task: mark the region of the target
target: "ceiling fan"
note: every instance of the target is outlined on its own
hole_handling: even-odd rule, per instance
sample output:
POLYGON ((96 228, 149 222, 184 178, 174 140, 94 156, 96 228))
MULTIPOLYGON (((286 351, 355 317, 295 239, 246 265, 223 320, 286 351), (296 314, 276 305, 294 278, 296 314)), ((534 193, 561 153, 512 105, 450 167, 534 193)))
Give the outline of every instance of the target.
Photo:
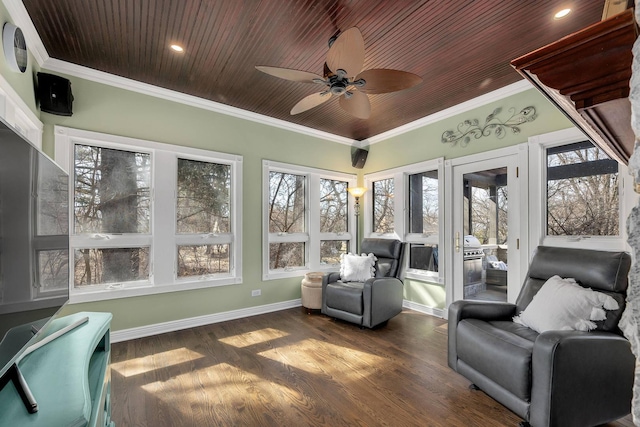
POLYGON ((257 70, 276 77, 295 82, 312 83, 325 85, 325 89, 301 99, 291 110, 290 115, 298 114, 318 106, 331 99, 334 95, 339 97, 339 104, 346 112, 360 119, 367 119, 371 112, 371 106, 367 94, 380 94, 403 90, 416 85, 422 82, 422 78, 415 74, 403 71, 388 69, 371 69, 362 71, 365 56, 364 47, 364 40, 358 28, 352 27, 336 37, 332 37, 329 41, 329 49, 324 66, 323 77, 314 73, 284 68, 265 66, 256 66, 257 70))

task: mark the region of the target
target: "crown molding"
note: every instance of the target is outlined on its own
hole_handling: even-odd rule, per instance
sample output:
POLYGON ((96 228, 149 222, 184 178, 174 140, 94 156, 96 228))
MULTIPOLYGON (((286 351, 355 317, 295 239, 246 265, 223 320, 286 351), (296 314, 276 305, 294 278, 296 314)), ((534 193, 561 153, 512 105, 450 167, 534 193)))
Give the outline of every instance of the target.
POLYGON ((350 145, 354 142, 351 139, 260 114, 194 96, 129 79, 104 72, 51 58, 45 61, 42 68, 55 72, 61 73, 91 81, 175 102, 202 109, 291 131, 330 141, 350 145))
MULTIPOLYGON (((347 145, 352 145, 363 142, 300 125, 194 96, 163 88, 52 58, 48 54, 22 1, 23 0, 2 0, 15 24, 23 30, 28 46, 39 66, 44 69, 143 94, 242 119, 251 121, 321 139, 347 145)), ((364 140, 368 145, 383 141, 482 106, 489 103, 530 89, 534 86, 525 79, 449 108, 364 140)))

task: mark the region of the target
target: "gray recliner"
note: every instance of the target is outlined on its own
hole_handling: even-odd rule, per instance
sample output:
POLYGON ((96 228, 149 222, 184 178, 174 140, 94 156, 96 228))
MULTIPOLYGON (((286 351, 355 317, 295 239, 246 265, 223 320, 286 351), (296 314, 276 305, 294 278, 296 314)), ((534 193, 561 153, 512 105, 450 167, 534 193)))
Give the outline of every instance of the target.
POLYGON ((468 301, 457 301, 450 305, 448 323, 448 365, 468 379, 480 389, 535 427, 554 426, 568 427, 575 426, 584 427, 597 425, 612 421, 630 413, 635 361, 628 342, 621 334, 618 325, 625 303, 630 258, 629 253, 545 247, 541 246, 536 250, 523 286, 515 304, 468 301), (621 308, 607 312, 607 319, 596 322, 597 329, 589 332, 571 331, 547 331, 540 334, 522 325, 512 322, 512 317, 524 310, 547 279, 555 275, 574 278, 581 285, 612 296, 621 308))
POLYGON ((335 272, 324 275, 322 286, 322 313, 329 316, 354 323, 363 327, 372 328, 387 321, 402 311, 403 297, 403 283, 399 278, 403 248, 403 243, 397 240, 381 239, 363 239, 361 247, 361 252, 366 254, 373 253, 377 259, 375 266, 375 277, 362 282, 341 282, 339 272, 335 272))

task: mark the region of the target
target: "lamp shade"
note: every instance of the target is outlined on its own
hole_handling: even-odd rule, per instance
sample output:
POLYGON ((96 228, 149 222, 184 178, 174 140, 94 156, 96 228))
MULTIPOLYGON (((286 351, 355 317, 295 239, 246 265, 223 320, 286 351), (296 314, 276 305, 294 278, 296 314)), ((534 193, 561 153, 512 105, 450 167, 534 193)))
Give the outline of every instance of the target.
POLYGON ((365 194, 368 189, 365 187, 349 187, 348 190, 351 195, 357 198, 361 197, 365 194))

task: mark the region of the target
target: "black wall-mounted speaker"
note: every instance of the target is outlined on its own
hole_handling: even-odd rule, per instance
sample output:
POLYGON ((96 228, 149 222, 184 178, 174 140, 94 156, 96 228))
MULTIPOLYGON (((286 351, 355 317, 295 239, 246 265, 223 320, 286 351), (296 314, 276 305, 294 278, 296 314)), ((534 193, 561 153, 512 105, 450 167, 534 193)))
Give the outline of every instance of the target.
POLYGON ((361 169, 364 167, 368 154, 368 150, 360 149, 362 148, 357 148, 356 150, 352 152, 352 166, 355 168, 361 169))
POLYGON ((72 116, 72 109, 73 97, 71 89, 71 84, 68 79, 58 76, 50 74, 38 72, 37 94, 40 105, 40 110, 52 114, 64 116, 72 116))

